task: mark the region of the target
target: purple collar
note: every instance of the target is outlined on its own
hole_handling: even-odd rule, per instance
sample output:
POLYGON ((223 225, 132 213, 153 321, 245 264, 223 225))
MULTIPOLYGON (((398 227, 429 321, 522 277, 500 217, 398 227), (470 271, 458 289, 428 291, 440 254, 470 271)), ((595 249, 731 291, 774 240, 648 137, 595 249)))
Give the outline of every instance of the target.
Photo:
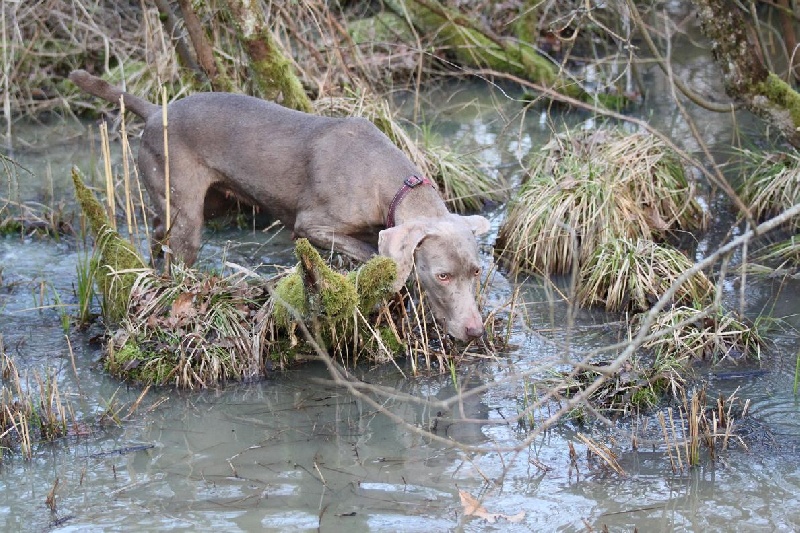
POLYGON ((426 184, 433 187, 434 185, 431 180, 425 177, 420 177, 416 175, 411 175, 405 179, 402 186, 395 195, 390 204, 386 220, 386 228, 391 228, 395 226, 395 212, 397 207, 406 195, 413 189, 420 185, 426 184))

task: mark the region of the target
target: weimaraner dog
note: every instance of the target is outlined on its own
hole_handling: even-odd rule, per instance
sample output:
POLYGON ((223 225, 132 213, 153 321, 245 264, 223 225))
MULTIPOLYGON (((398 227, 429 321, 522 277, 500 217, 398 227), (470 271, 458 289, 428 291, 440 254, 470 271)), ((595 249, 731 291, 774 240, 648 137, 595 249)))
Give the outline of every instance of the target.
MULTIPOLYGON (((484 335, 483 322, 475 300, 476 283, 481 271, 475 236, 489 230, 489 221, 480 215, 464 216, 449 213, 439 193, 401 151, 369 121, 361 118, 334 118, 311 115, 248 96, 226 93, 197 93, 168 105, 168 126, 171 210, 169 243, 174 256, 188 264, 195 262, 200 245, 203 221, 231 196, 265 211, 323 250, 335 250, 362 262, 377 253, 394 259, 398 267, 397 290, 404 285, 414 266, 435 317, 455 339, 468 340, 484 335)), ((162 108, 113 86, 81 69, 71 72, 70 79, 85 92, 117 104, 122 96, 125 107, 146 120, 138 156, 139 169, 157 214, 155 238, 164 238, 165 203, 164 156, 162 108)))

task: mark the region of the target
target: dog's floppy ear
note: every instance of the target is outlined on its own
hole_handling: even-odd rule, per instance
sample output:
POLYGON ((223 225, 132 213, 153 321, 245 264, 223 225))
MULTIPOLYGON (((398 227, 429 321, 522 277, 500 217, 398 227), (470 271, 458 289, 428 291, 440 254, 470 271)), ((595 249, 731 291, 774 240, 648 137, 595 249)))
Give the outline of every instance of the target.
POLYGON ((467 223, 468 227, 470 228, 474 235, 480 235, 485 233, 489 231, 490 227, 490 222, 486 217, 479 215, 471 215, 467 216, 459 216, 463 221, 467 223))
POLYGON ((397 265, 397 277, 392 289, 395 293, 403 287, 412 270, 414 252, 421 241, 428 233, 425 224, 412 222, 386 229, 379 232, 378 250, 380 255, 393 259, 397 265))

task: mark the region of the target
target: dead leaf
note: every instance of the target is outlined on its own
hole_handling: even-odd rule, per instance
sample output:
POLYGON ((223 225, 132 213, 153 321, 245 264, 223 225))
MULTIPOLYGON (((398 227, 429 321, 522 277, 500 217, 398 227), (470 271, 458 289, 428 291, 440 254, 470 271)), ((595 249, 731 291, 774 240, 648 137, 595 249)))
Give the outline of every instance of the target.
POLYGON ((571 178, 566 178, 562 180, 558 183, 558 187, 562 190, 569 190, 573 189, 578 185, 578 181, 576 179, 569 177, 571 178))
POLYGON ((658 211, 655 207, 651 206, 647 206, 645 210, 648 221, 651 227, 659 231, 665 231, 669 229, 669 224, 663 219, 658 211))
POLYGON ((188 292, 178 295, 172 304, 170 311, 170 318, 176 319, 185 318, 190 318, 196 314, 193 304, 195 294, 188 292))
POLYGON ((504 519, 514 523, 520 522, 525 517, 525 511, 521 511, 514 515, 507 515, 499 513, 489 513, 480 503, 477 499, 465 491, 459 490, 460 499, 466 516, 474 516, 485 520, 490 523, 494 523, 497 519, 504 519))
POLYGON ((467 516, 485 514, 488 512, 480 504, 478 500, 465 491, 459 490, 459 494, 464 511, 467 516))

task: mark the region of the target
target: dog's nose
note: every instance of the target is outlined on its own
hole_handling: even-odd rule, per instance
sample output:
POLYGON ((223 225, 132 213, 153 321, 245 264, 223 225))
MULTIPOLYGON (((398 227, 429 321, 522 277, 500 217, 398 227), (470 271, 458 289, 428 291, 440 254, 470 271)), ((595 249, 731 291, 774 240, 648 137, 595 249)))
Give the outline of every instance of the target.
POLYGON ((465 329, 466 337, 469 339, 475 339, 479 338, 483 336, 485 331, 482 324, 475 326, 467 326, 465 329))

